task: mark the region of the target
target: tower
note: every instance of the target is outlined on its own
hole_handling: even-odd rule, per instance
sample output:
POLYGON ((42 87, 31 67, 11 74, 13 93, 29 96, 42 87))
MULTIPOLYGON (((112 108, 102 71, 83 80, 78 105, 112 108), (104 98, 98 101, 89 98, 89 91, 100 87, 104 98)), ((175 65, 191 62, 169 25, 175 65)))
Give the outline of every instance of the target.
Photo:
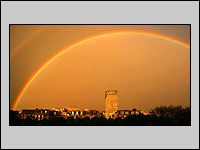
POLYGON ((107 90, 105 93, 105 114, 107 118, 110 117, 115 114, 115 113, 118 109, 118 94, 117 90, 107 90))

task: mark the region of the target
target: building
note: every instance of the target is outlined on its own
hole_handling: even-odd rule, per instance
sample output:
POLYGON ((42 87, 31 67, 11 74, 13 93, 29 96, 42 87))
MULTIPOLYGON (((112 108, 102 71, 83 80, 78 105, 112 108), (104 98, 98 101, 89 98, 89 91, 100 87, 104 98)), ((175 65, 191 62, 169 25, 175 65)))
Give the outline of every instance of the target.
POLYGON ((71 110, 73 109, 69 110, 71 109, 66 109, 66 110, 62 112, 63 119, 64 118, 73 117, 74 119, 79 118, 83 118, 87 117, 91 118, 96 117, 101 117, 102 115, 102 113, 96 110, 85 110, 87 109, 83 110, 73 110, 75 109, 71 110))
POLYGON ((34 119, 39 120, 48 120, 53 117, 54 117, 54 115, 53 111, 52 111, 45 109, 32 109, 26 110, 27 109, 20 111, 18 115, 20 119, 27 119, 36 120, 34 119))
POLYGON ((105 93, 105 114, 106 118, 113 117, 118 110, 118 94, 117 90, 107 90, 105 93))
POLYGON ((137 115, 141 114, 141 111, 134 108, 131 110, 119 110, 116 112, 116 116, 122 118, 127 118, 125 117, 133 115, 137 115))

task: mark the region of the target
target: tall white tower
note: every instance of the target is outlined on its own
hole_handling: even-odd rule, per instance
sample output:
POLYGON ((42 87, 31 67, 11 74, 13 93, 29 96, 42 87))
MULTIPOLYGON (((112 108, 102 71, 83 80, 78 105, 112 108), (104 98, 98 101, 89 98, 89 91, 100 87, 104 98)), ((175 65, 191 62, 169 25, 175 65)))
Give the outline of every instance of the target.
POLYGON ((106 107, 105 112, 105 114, 107 118, 110 117, 115 114, 115 113, 118 109, 118 94, 117 90, 107 90, 105 93, 105 109, 106 107))

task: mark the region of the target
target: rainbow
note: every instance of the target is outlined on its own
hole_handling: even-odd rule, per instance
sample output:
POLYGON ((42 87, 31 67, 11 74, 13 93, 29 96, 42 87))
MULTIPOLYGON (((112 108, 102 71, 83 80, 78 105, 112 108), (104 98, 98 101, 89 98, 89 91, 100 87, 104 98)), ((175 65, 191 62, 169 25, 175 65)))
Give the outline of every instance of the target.
POLYGON ((46 25, 45 25, 41 27, 40 27, 35 31, 28 36, 28 37, 23 40, 15 50, 15 52, 14 50, 11 54, 10 52, 10 58, 11 60, 14 59, 17 54, 24 48, 29 44, 31 43, 34 38, 35 37, 45 31, 46 25))
POLYGON ((18 103, 22 97, 25 92, 37 76, 49 65, 56 59, 65 53, 77 46, 93 40, 95 40, 99 38, 112 36, 117 35, 143 35, 157 38, 165 40, 167 40, 176 44, 178 44, 187 48, 190 48, 190 46, 183 42, 173 38, 163 35, 151 33, 143 32, 116 32, 112 33, 109 33, 98 35, 91 37, 88 38, 72 45, 62 50, 54 55, 44 64, 37 70, 33 74, 33 75, 26 83, 23 87, 19 94, 18 95, 15 102, 12 108, 15 109, 18 103))

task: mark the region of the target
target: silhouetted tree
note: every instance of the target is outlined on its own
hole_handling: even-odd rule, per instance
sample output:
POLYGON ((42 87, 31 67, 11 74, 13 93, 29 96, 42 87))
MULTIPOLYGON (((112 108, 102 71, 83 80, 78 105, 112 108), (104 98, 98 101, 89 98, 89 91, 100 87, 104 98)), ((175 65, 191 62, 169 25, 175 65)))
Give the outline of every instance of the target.
POLYGON ((162 106, 156 107, 150 111, 150 115, 157 117, 158 121, 160 125, 190 125, 191 113, 190 107, 182 107, 181 105, 175 106, 172 105, 168 106, 162 106))
MULTIPOLYGON (((73 116, 65 118, 64 119, 61 115, 57 115, 51 114, 50 115, 49 119, 39 120, 36 119, 38 118, 32 118, 20 119, 18 115, 19 115, 17 111, 14 111, 10 110, 10 115, 9 113, 10 121, 10 125, 19 126, 161 126, 170 126, 170 125, 174 126, 178 125, 179 126, 187 126, 191 125, 191 111, 190 107, 182 107, 181 105, 175 106, 171 105, 169 106, 162 106, 156 107, 151 110, 148 115, 145 115, 141 113, 139 114, 131 114, 124 118, 125 117, 116 117, 115 119, 111 118, 107 119, 103 116, 96 116, 91 118, 89 117, 83 117, 85 118, 78 117, 74 118, 73 116)), ((92 114, 97 112, 91 111, 92 114)))

